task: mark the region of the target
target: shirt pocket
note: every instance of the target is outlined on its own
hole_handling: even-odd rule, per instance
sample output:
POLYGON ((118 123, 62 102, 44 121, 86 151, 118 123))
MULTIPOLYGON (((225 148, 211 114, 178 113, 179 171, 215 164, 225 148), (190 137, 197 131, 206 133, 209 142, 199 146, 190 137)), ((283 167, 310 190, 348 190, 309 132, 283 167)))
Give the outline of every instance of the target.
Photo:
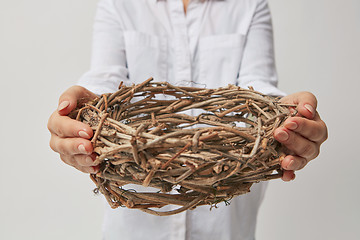
POLYGON ((218 35, 203 37, 199 39, 199 77, 198 81, 202 84, 205 84, 207 88, 214 88, 226 86, 229 84, 236 84, 241 63, 244 46, 245 36, 242 34, 228 34, 226 35, 218 35))
POLYGON ((140 83, 149 78, 149 77, 153 77, 157 81, 165 81, 167 74, 167 41, 166 37, 161 37, 141 32, 131 31, 125 31, 124 34, 125 47, 127 66, 129 74, 129 79, 131 83, 140 83))

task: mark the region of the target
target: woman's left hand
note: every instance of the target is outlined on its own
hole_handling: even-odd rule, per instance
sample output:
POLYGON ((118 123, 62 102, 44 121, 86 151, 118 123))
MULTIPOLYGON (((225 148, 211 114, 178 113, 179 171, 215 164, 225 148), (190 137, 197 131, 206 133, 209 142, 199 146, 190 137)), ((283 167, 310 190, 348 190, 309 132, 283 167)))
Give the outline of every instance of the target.
POLYGON ((282 98, 280 102, 297 105, 298 114, 294 117, 288 118, 281 127, 277 128, 274 132, 274 138, 285 146, 288 154, 282 161, 281 165, 284 170, 282 178, 285 181, 289 181, 294 179, 295 175, 294 171, 299 170, 306 166, 307 163, 318 156, 320 151, 320 145, 326 140, 328 136, 326 124, 321 119, 316 110, 317 106, 317 100, 315 96, 308 92, 301 92, 292 94, 282 98))

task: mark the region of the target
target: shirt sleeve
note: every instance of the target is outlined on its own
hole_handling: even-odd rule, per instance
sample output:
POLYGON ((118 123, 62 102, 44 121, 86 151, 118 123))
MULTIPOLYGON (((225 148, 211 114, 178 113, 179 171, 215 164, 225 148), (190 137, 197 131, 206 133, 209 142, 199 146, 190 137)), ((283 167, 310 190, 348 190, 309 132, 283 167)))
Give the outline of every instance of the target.
POLYGON ((285 94, 277 88, 277 84, 278 80, 276 71, 274 55, 273 36, 271 17, 270 11, 266 0, 259 0, 251 23, 249 27, 246 39, 240 70, 239 72, 238 85, 244 88, 251 86, 255 89, 265 94, 276 96, 284 96, 285 94))
POLYGON ((121 81, 128 82, 128 71, 126 65, 125 47, 123 33, 123 28, 120 20, 119 15, 116 11, 113 0, 101 0, 98 5, 94 24, 92 50, 91 65, 90 70, 87 72, 79 79, 78 84, 97 94, 112 92, 116 91, 121 81))

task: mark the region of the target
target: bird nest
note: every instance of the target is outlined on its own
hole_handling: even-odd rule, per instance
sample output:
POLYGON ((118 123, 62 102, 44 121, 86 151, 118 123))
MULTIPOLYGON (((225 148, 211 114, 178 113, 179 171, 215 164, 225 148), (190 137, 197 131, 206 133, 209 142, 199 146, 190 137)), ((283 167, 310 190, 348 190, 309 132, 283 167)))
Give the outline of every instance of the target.
POLYGON ((112 208, 123 206, 137 209, 156 215, 171 215, 206 204, 213 206, 220 202, 227 202, 234 196, 247 193, 253 183, 282 177, 280 163, 284 155, 280 144, 273 138, 273 132, 290 115, 289 106, 279 103, 278 99, 264 95, 251 89, 245 89, 232 85, 223 88, 213 89, 174 86, 166 82, 152 82, 152 78, 132 87, 120 86, 117 92, 104 95, 76 109, 76 119, 90 125, 94 131, 92 142, 97 158, 95 162, 101 166, 98 173, 90 175, 97 188, 106 198, 112 208), (136 191, 130 188, 128 184, 134 184, 144 186, 145 191, 136 191), (159 209, 167 205, 179 205, 178 209, 166 211, 159 209))

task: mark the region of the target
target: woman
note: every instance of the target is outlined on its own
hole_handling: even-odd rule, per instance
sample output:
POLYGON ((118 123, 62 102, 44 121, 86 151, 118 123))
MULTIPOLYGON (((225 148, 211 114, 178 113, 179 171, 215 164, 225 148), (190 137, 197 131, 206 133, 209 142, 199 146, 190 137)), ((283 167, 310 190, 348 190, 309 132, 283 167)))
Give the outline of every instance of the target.
MULTIPOLYGON (((139 0, 135 1, 117 0, 100 0, 94 30, 91 70, 80 79, 79 85, 70 88, 61 95, 58 108, 49 119, 48 127, 51 133, 50 147, 59 154, 64 162, 86 173, 95 173, 99 168, 92 163, 96 156, 89 141, 93 133, 89 126, 71 119, 67 115, 76 105, 79 99, 90 99, 103 92, 114 92, 121 81, 127 85, 141 82, 151 76, 158 81, 166 81, 180 85, 199 85, 211 88, 215 88, 229 84, 236 84, 243 87, 252 86, 257 90, 270 95, 284 96, 276 87, 277 79, 274 60, 271 18, 266 0, 165 0, 139 0)), ((229 206, 222 206, 210 212, 207 205, 177 215, 166 217, 157 217, 134 210, 124 209, 111 210, 107 205, 104 223, 104 239, 204 239, 254 239, 257 212, 264 194, 266 183, 258 183, 251 188, 251 193, 234 198, 229 206)), ((311 93, 301 92, 281 98, 283 102, 296 104, 299 115, 288 119, 285 124, 274 132, 274 137, 287 148, 289 153, 282 162, 284 173, 282 179, 287 182, 295 178, 294 171, 299 170, 318 155, 321 143, 327 139, 327 127, 316 112, 317 100, 311 93)))

